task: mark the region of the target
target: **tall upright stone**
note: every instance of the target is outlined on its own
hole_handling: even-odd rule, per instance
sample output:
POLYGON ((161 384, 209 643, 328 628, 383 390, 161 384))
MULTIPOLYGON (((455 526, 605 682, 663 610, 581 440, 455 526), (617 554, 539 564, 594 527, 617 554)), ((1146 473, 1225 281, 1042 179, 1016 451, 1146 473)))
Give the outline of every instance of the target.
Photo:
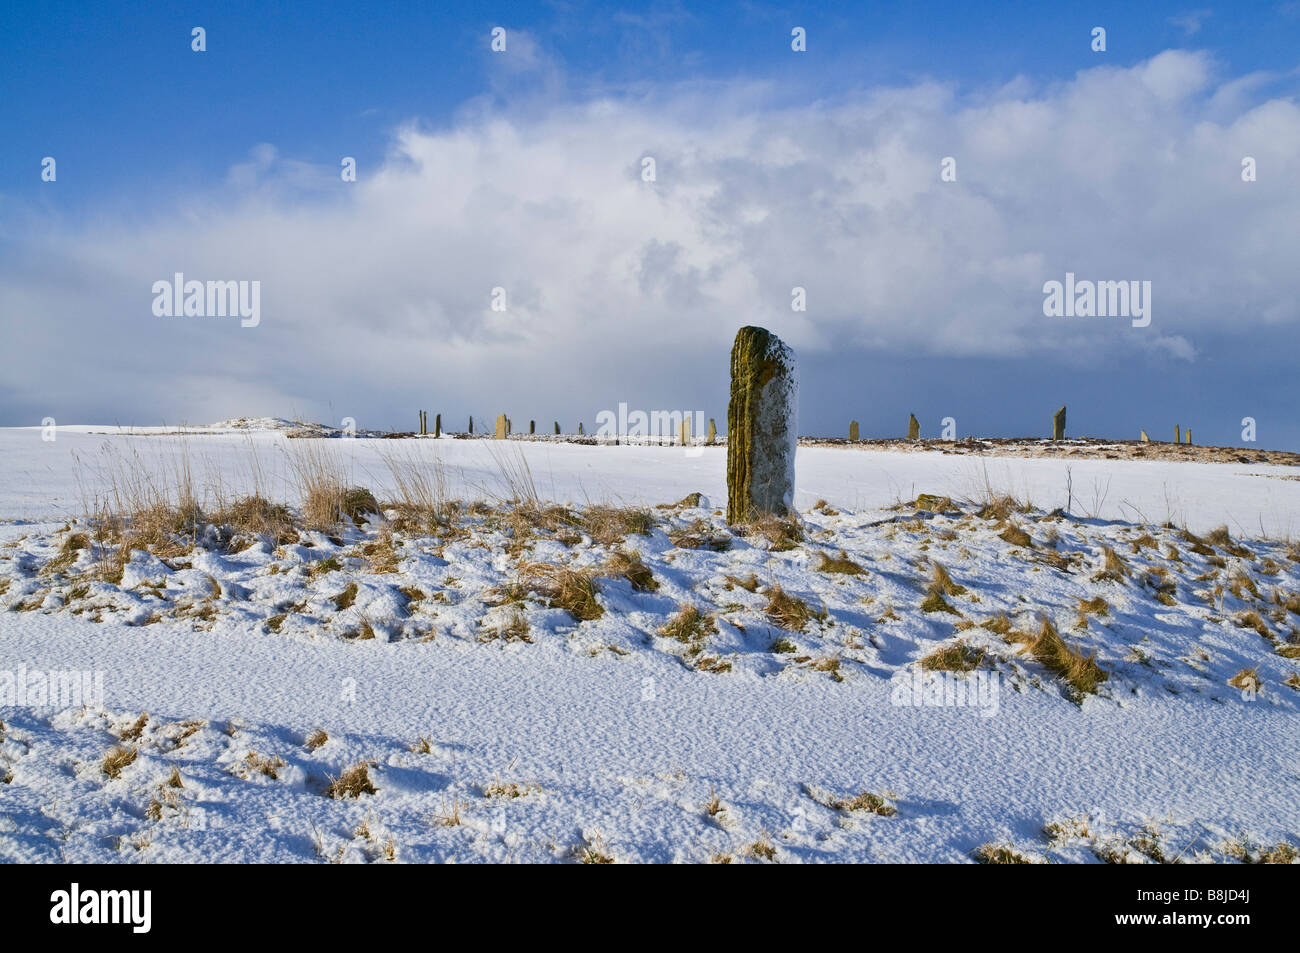
POLYGON ((558 421, 554 421, 554 435, 560 435, 561 431, 558 421))
POLYGON ((798 418, 798 377, 794 352, 772 333, 762 328, 747 325, 738 331, 731 354, 728 417, 727 473, 728 493, 727 522, 737 524, 767 511, 784 517, 793 511, 798 418))
POLYGON ((530 420, 529 425, 529 435, 535 435, 536 431, 536 425, 535 420, 530 420))
POLYGON ((496 420, 495 433, 495 438, 499 440, 504 440, 508 435, 509 430, 507 417, 503 414, 499 414, 496 420))
POLYGON ((1182 441, 1181 432, 1181 426, 1176 424, 1175 443, 1180 445, 1182 441))
POLYGON ((580 421, 578 425, 577 431, 580 436, 584 435, 584 424, 580 421))
POLYGON ((1065 439, 1066 416, 1066 406, 1062 405, 1055 414, 1053 418, 1053 440, 1061 440, 1065 439))
POLYGON ((468 434, 473 435, 474 431, 474 426, 473 419, 472 414, 469 418, 468 434))
POLYGON ((1140 441, 1144 443, 1149 443, 1150 439, 1148 435, 1145 430, 1140 430, 1140 441))
POLYGON ((441 437, 441 415, 436 413, 435 418, 435 437, 441 437))
POLYGON ((920 426, 918 421, 914 414, 909 414, 908 435, 907 439, 912 440, 918 440, 920 435, 920 426))
POLYGON ((1185 442, 1188 446, 1192 444, 1192 431, 1190 427, 1185 431, 1185 442))
POLYGON ((707 445, 714 445, 716 442, 717 435, 716 424, 714 418, 709 418, 707 433, 707 445))
POLYGON ((688 445, 690 438, 690 425, 689 416, 683 418, 679 426, 679 444, 684 447, 688 445))
POLYGON ((855 420, 851 420, 849 426, 849 442, 858 442, 860 438, 859 422, 855 420))

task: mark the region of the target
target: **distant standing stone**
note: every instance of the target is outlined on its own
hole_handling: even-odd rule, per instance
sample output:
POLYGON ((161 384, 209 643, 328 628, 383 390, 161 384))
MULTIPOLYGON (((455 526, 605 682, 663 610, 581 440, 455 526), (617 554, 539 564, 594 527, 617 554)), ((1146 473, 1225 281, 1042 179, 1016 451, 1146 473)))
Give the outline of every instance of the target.
POLYGON ((914 414, 909 414, 908 437, 909 440, 918 440, 920 427, 919 422, 914 414))
POLYGON ((715 419, 710 417, 707 430, 707 441, 708 445, 713 445, 716 441, 717 434, 715 419))
POLYGON ((1055 414, 1053 418, 1053 440, 1061 440, 1065 439, 1066 415, 1066 406, 1062 405, 1055 414))
POLYGON ((747 325, 738 331, 731 354, 731 386, 728 413, 727 477, 728 487, 727 522, 734 524, 767 512, 786 517, 793 509, 798 418, 798 377, 794 352, 772 333, 762 328, 747 325))
POLYGON ((851 420, 849 426, 849 440, 852 442, 858 442, 860 438, 859 422, 855 420, 851 420))
POLYGON ((506 415, 501 414, 496 418, 495 438, 499 440, 504 440, 508 436, 509 428, 508 421, 506 415))

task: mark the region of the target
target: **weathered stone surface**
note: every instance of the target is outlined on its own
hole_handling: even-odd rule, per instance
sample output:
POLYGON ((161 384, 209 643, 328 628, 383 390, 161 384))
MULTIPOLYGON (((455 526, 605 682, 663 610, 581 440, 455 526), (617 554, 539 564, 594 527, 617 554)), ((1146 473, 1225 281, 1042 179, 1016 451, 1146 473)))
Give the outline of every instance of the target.
POLYGON ((849 426, 849 440, 853 442, 859 441, 860 437, 859 422, 855 420, 851 420, 849 426))
POLYGON ((1141 442, 1145 443, 1149 443, 1150 439, 1148 435, 1145 430, 1140 430, 1140 438, 1141 442))
POLYGON ((711 445, 715 444, 717 436, 716 424, 714 418, 709 418, 707 433, 707 443, 711 445))
POLYGON ((554 421, 554 435, 560 435, 561 431, 558 421, 554 421))
POLYGON ((687 446, 690 439, 690 424, 688 418, 684 418, 679 427, 679 444, 682 446, 687 446))
POLYGON ((468 433, 472 435, 474 432, 474 428, 473 417, 470 415, 469 420, 468 433))
POLYGON ((1181 429, 1181 425, 1176 425, 1175 439, 1175 443, 1182 443, 1181 429))
POLYGON ((441 415, 437 414, 435 417, 435 437, 441 437, 441 415))
POLYGON ((909 414, 908 437, 909 440, 918 440, 920 435, 920 427, 919 422, 913 414, 909 414))
POLYGON ((504 440, 508 435, 509 429, 507 417, 503 414, 499 414, 496 420, 495 431, 495 438, 499 440, 504 440))
POLYGON ((1059 440, 1065 439, 1066 415, 1066 406, 1062 405, 1055 414, 1053 418, 1053 440, 1059 440))
POLYGON ((530 420, 529 425, 529 435, 535 435, 536 431, 536 427, 535 420, 530 420))
POLYGON ((584 435, 584 424, 581 422, 579 422, 578 427, 578 435, 584 435))
POLYGON ((1185 431, 1185 441, 1187 445, 1192 445, 1192 431, 1190 427, 1185 431))
POLYGON ((765 511, 786 517, 793 509, 798 417, 798 377, 794 352, 767 329, 747 325, 738 331, 731 354, 731 387, 727 421, 728 427, 727 471, 728 491, 727 522, 737 524, 765 511))

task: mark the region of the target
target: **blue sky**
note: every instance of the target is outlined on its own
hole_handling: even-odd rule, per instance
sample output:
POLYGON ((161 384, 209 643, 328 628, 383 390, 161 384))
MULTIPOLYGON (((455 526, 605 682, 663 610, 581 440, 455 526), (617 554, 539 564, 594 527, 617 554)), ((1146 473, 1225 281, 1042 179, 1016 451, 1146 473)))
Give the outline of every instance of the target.
POLYGON ((364 427, 411 427, 416 406, 462 415, 585 419, 614 406, 696 408, 724 417, 726 344, 739 324, 766 323, 797 346, 804 366, 802 431, 839 434, 855 416, 867 433, 892 434, 914 410, 929 433, 950 414, 964 435, 1040 432, 1055 405, 1070 403, 1072 430, 1126 437, 1192 423, 1201 442, 1239 444, 1242 416, 1258 418, 1261 445, 1300 447, 1293 355, 1300 344, 1296 298, 1300 1, 1226 5, 1102 3, 665 4, 644 10, 601 4, 6 4, 0 15, 0 334, 27 359, 0 372, 0 423, 200 420, 238 414, 355 416, 364 427), (1071 269, 1093 279, 1153 279, 1156 318, 1146 330, 1102 322, 1053 326, 1041 313, 1041 284, 1071 269), (155 318, 147 287, 181 269, 196 277, 261 279, 266 319, 256 330, 155 318), (648 198, 634 172, 644 154, 659 160, 658 192, 648 198), (490 287, 511 291, 509 321, 483 311, 490 287), (1261 177, 1243 192, 1236 163, 1258 152, 1261 177), (336 173, 341 155, 357 157, 359 182, 344 186, 336 173), (939 158, 957 155, 958 182, 936 185, 939 158), (807 314, 780 307, 794 285, 808 288, 807 314), (493 26, 507 28, 507 54, 488 50, 493 26), (790 27, 807 29, 807 53, 790 51, 790 27), (40 159, 57 157, 57 182, 40 181, 40 159), (207 29, 207 52, 190 51, 191 27, 207 29), (1089 49, 1092 27, 1107 29, 1106 53, 1089 49))

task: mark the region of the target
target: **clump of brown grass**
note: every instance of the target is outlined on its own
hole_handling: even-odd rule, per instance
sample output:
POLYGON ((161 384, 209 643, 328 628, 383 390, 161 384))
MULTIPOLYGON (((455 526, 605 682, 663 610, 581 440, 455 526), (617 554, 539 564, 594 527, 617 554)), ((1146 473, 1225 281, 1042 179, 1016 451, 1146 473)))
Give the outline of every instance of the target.
POLYGON ((324 794, 333 799, 359 799, 362 794, 372 795, 376 793, 376 789, 370 777, 368 762, 360 762, 343 771, 338 777, 332 778, 324 794))
POLYGON ((133 746, 114 746, 106 753, 102 766, 103 773, 113 779, 118 778, 123 770, 134 762, 138 754, 138 749, 133 746))
POLYGON ((592 504, 580 513, 579 522, 582 529, 599 545, 610 546, 623 542, 628 534, 647 536, 653 531, 655 520, 652 511, 644 507, 622 507, 603 504, 592 504))
POLYGON ((792 550, 805 539, 803 529, 796 516, 792 515, 783 517, 768 511, 756 515, 737 527, 747 537, 757 537, 768 541, 770 551, 778 552, 792 550))
POLYGON ((987 843, 977 848, 973 855, 976 861, 981 864, 1028 864, 1033 863, 1027 856, 1015 850, 1013 846, 1008 844, 987 843))
POLYGON ((1110 676, 1097 664, 1093 655, 1085 655, 1067 644, 1049 619, 1044 616, 1037 636, 1029 638, 1025 646, 1031 656, 1070 687, 1077 698, 1096 693, 1098 686, 1110 676))
POLYGON ((1006 526, 998 537, 1012 546, 1027 547, 1033 547, 1032 538, 1030 534, 1015 524, 1008 522, 1006 526))
POLYGON ((1095 615, 1103 618, 1110 615, 1110 606, 1105 598, 1099 595, 1089 599, 1078 598, 1078 625, 1082 628, 1088 628, 1088 615, 1095 615))
POLYGON ((750 592, 756 592, 759 586, 759 582, 755 573, 751 573, 748 577, 743 578, 731 575, 725 575, 724 579, 728 587, 735 586, 750 592))
POLYGON ((1251 610, 1238 613, 1234 618, 1235 624, 1241 628, 1248 628, 1257 632, 1261 637, 1272 640, 1274 637, 1265 620, 1257 611, 1251 610))
POLYGON ((1248 669, 1244 668, 1227 681, 1229 685, 1240 690, 1254 693, 1259 691, 1261 687, 1261 682, 1258 675, 1258 668, 1248 669))
POLYGON ((969 672, 979 667, 984 661, 987 654, 985 650, 976 648, 960 640, 953 643, 943 646, 920 659, 921 668, 928 671, 944 671, 969 672))
POLYGON ((640 553, 634 550, 617 550, 610 554, 604 570, 611 575, 626 579, 637 591, 657 591, 659 585, 650 568, 643 561, 640 553))
POLYGON ((930 592, 922 602, 920 606, 921 611, 925 613, 943 612, 960 616, 960 612, 946 600, 942 594, 938 592, 930 592))
POLYGON ((529 563, 520 566, 521 577, 530 585, 549 599, 551 608, 563 608, 579 621, 595 620, 603 616, 604 610, 597 597, 596 572, 591 568, 576 570, 562 566, 540 563, 529 563))
POLYGON ((1208 534, 1208 538, 1211 543, 1231 555, 1243 558, 1253 558, 1253 554, 1233 540, 1227 526, 1223 525, 1216 528, 1208 534))
POLYGON ((957 596, 967 592, 966 587, 958 584, 954 581, 944 566, 936 561, 932 563, 932 573, 930 585, 927 589, 928 593, 933 594, 957 596))
POLYGON ((217 511, 213 516, 213 522, 228 526, 237 533, 264 537, 279 545, 297 542, 299 535, 295 528, 292 515, 288 508, 280 504, 273 503, 260 495, 254 494, 239 498, 217 511))
POLYGON ((773 622, 791 631, 804 632, 811 620, 817 616, 805 601, 784 591, 779 584, 775 584, 767 590, 768 603, 764 610, 766 616, 773 622))
POLYGON ((358 592, 358 587, 356 582, 349 582, 347 586, 331 600, 339 612, 343 611, 355 604, 356 599, 358 592))
POLYGON ((838 557, 832 557, 824 552, 819 553, 820 561, 816 568, 818 572, 830 574, 865 575, 867 571, 861 566, 849 558, 844 550, 840 550, 838 557))
POLYGON ((683 605, 675 615, 657 631, 659 635, 687 644, 702 641, 718 630, 713 616, 707 615, 694 605, 683 605))
POLYGON ((308 751, 315 751, 327 743, 329 739, 328 734, 322 729, 318 729, 305 739, 304 744, 308 751))
POLYGON ((1102 545, 1103 559, 1103 568, 1092 576, 1094 582, 1109 581, 1123 582, 1129 576, 1129 568, 1122 558, 1109 545, 1102 545))
POLYGON ((245 761, 248 770, 261 774, 273 780, 278 779, 278 770, 286 764, 279 756, 266 757, 250 751, 246 756, 245 761))
POLYGON ((989 618, 980 623, 980 627, 1004 636, 1011 632, 1013 627, 1009 618, 1004 612, 989 618))
POLYGON ((729 534, 717 530, 708 522, 701 518, 697 518, 686 526, 670 530, 668 536, 676 547, 684 549, 701 549, 718 552, 727 550, 732 542, 729 534))
POLYGON ((458 509, 449 499, 447 475, 441 460, 435 455, 426 455, 423 443, 418 452, 412 451, 403 456, 395 452, 381 452, 381 456, 390 472, 396 493, 391 508, 396 510, 398 526, 414 526, 426 532, 434 532, 453 525, 458 509))

